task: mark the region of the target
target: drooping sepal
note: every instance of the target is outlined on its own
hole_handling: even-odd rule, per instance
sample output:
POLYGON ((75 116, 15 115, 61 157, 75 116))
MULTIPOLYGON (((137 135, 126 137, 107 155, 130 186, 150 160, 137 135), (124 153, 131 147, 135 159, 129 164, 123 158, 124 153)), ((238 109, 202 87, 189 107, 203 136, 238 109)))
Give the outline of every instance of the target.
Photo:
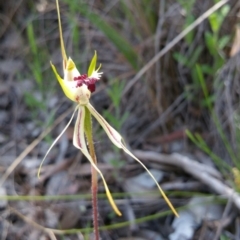
POLYGON ((116 214, 120 216, 122 215, 120 211, 118 209, 113 199, 110 191, 108 187, 104 177, 102 173, 94 162, 94 161, 89 153, 88 149, 87 148, 84 133, 84 125, 86 110, 85 111, 85 106, 80 106, 78 112, 78 114, 76 122, 74 129, 73 144, 76 148, 80 149, 85 156, 89 160, 91 164, 99 174, 101 177, 105 188, 106 194, 111 205, 116 214))
POLYGON ((49 148, 44 157, 39 167, 37 176, 38 176, 39 179, 40 177, 41 169, 44 162, 49 153, 54 146, 57 142, 67 129, 71 123, 77 110, 78 110, 79 106, 77 106, 74 111, 69 121, 65 127, 59 135, 54 141, 49 148))
POLYGON ((105 119, 97 112, 93 106, 89 103, 86 107, 88 108, 91 113, 96 119, 103 128, 107 134, 109 138, 115 146, 122 149, 129 155, 139 163, 148 173, 154 181, 156 184, 162 196, 172 211, 176 216, 179 216, 177 212, 164 192, 160 186, 155 178, 145 165, 127 149, 125 145, 122 137, 115 129, 111 127, 105 119))

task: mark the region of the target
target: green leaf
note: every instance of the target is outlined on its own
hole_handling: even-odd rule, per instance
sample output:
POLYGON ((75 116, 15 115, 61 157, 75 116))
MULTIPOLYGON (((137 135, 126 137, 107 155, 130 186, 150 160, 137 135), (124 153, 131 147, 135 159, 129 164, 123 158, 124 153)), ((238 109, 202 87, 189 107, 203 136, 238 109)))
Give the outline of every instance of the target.
POLYGON ((191 68, 196 64, 203 49, 203 47, 201 46, 197 46, 192 55, 188 61, 189 63, 188 62, 188 67, 191 68))
MULTIPOLYGON (((191 15, 187 15, 184 26, 184 28, 186 28, 190 25, 195 21, 195 17, 194 16, 190 14, 191 15)), ((186 41, 188 44, 189 45, 191 45, 194 39, 194 31, 190 31, 185 37, 186 41)))
POLYGON ((110 88, 106 90, 108 91, 107 92, 112 101, 115 108, 119 108, 120 103, 122 95, 123 90, 125 85, 125 82, 124 81, 114 80, 114 82, 110 88))
POLYGON ((221 51, 227 44, 228 44, 230 40, 230 36, 228 35, 227 35, 223 36, 223 37, 219 39, 218 46, 221 51))
POLYGON ((217 33, 220 27, 220 23, 221 24, 219 21, 218 14, 219 13, 216 12, 212 13, 212 15, 210 15, 208 19, 212 30, 214 33, 217 33))
POLYGON ((213 104, 214 103, 216 99, 216 95, 212 94, 214 95, 211 95, 207 98, 202 99, 201 101, 201 105, 204 107, 208 107, 208 106, 213 104))
POLYGON ((182 53, 176 52, 173 54, 174 59, 178 61, 177 62, 184 66, 187 66, 188 64, 188 58, 181 54, 182 53))
POLYGON ((183 9, 187 12, 191 12, 193 6, 195 2, 195 0, 187 0, 189 1, 183 0, 178 0, 179 3, 183 9))
POLYGON ((32 55, 37 55, 38 52, 37 47, 35 36, 33 27, 32 22, 29 22, 27 26, 27 31, 28 41, 30 46, 31 52, 34 54, 32 55))
POLYGON ((203 73, 209 75, 214 75, 215 73, 215 72, 211 65, 205 64, 201 64, 201 68, 203 73))
POLYGON ((213 32, 216 34, 218 33, 221 27, 223 22, 227 15, 230 10, 230 9, 229 5, 226 5, 222 7, 219 11, 215 12, 211 15, 210 15, 208 19, 209 19, 209 22, 211 26, 213 32))
POLYGON ((213 57, 214 56, 217 54, 216 47, 216 43, 215 38, 211 33, 207 31, 204 36, 205 36, 205 41, 209 51, 213 57))
POLYGON ((221 13, 223 20, 225 19, 230 10, 230 6, 228 5, 226 5, 221 8, 221 13))
POLYGON ((185 132, 188 138, 199 148, 203 151, 210 156, 217 166, 218 166, 222 173, 224 173, 231 168, 225 161, 216 155, 206 143, 200 134, 196 133, 197 134, 193 134, 187 129, 185 132))
MULTIPOLYGON (((201 86, 204 94, 205 99, 208 99, 209 96, 207 87, 203 74, 201 67, 202 66, 197 64, 196 67, 196 72, 201 86)), ((210 109, 211 111, 211 105, 208 105, 208 106, 210 109)))

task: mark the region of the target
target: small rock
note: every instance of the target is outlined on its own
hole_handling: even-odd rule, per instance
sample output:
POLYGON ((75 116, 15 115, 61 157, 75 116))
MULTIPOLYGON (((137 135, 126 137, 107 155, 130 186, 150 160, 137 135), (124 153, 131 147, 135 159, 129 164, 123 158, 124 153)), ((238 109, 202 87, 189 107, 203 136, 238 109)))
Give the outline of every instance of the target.
POLYGON ((169 235, 169 239, 172 240, 187 240, 192 239, 195 229, 197 226, 194 215, 189 210, 179 211, 179 218, 175 218, 173 222, 172 227, 174 228, 174 232, 169 235))
POLYGON ((214 202, 213 197, 193 197, 189 203, 190 207, 189 208, 192 213, 195 217, 196 222, 200 224, 203 220, 217 220, 221 218, 223 213, 223 207, 219 205, 214 202))
MULTIPOLYGON (((158 198, 159 198, 159 196, 150 194, 149 192, 156 189, 156 184, 151 177, 147 172, 145 172, 143 173, 138 175, 138 176, 130 178, 125 181, 124 187, 127 192, 131 194, 133 200, 135 199, 136 201, 141 202, 145 202, 150 200, 154 200, 158 198), (136 196, 137 191, 138 192, 145 193, 141 196, 136 196)), ((158 170, 152 169, 149 170, 156 179, 159 183, 162 179, 164 175, 164 173, 158 170)))
POLYGON ((39 165, 41 161, 40 159, 36 158, 28 158, 24 160, 22 164, 23 164, 24 168, 26 168, 26 170, 27 172, 38 167, 39 167, 39 165))
POLYGON ((52 210, 47 208, 48 209, 45 209, 46 225, 47 227, 52 228, 56 228, 58 226, 59 220, 59 214, 60 216, 59 212, 56 212, 52 210))

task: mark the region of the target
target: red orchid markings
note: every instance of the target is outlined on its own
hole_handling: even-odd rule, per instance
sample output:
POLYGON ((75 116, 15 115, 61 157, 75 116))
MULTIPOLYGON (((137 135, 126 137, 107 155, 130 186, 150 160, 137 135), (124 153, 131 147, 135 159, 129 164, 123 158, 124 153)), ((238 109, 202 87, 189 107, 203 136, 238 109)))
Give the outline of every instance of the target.
MULTIPOLYGON (((117 140, 113 132, 112 131, 111 127, 109 126, 108 125, 105 120, 100 114, 99 116, 103 122, 110 133, 114 139, 118 142, 119 142, 118 138, 117 140)), ((93 108, 92 108, 94 112, 95 110, 96 113, 97 115, 97 113, 95 109, 93 108)), ((120 143, 121 145, 121 142, 120 143)))
POLYGON ((92 94, 95 90, 96 89, 95 84, 96 83, 98 79, 89 77, 88 78, 87 74, 84 74, 77 77, 74 77, 74 81, 76 81, 77 82, 76 87, 80 87, 84 84, 87 85, 88 88, 91 92, 92 94))

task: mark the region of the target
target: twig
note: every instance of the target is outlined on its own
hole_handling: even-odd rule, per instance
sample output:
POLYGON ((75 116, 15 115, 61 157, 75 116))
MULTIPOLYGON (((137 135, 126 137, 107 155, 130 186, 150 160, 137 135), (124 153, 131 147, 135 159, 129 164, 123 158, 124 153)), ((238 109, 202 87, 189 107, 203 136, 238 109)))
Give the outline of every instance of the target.
POLYGON ((235 235, 235 239, 238 240, 240 239, 240 219, 238 216, 235 222, 235 229, 236 227, 235 233, 236 231, 235 235))
POLYGON ((29 224, 42 231, 48 234, 51 240, 57 240, 53 232, 53 230, 46 228, 40 225, 31 219, 30 219, 26 217, 18 211, 13 208, 9 207, 9 210, 14 213, 22 219, 29 224))
POLYGON ((231 210, 232 205, 232 201, 233 200, 229 199, 222 215, 222 217, 217 227, 216 233, 213 240, 218 240, 220 237, 222 231, 226 226, 228 224, 231 222, 232 222, 233 214, 232 217, 228 217, 229 214, 231 210))
POLYGON ((147 152, 138 150, 133 152, 136 156, 142 160, 147 160, 147 161, 151 160, 158 163, 173 165, 177 167, 181 168, 190 175, 191 175, 212 189, 217 193, 227 198, 232 200, 232 201, 239 210, 240 208, 240 195, 235 191, 220 180, 220 175, 218 171, 211 167, 197 162, 194 160, 182 155, 176 153, 169 155, 161 154, 154 152, 147 152))

